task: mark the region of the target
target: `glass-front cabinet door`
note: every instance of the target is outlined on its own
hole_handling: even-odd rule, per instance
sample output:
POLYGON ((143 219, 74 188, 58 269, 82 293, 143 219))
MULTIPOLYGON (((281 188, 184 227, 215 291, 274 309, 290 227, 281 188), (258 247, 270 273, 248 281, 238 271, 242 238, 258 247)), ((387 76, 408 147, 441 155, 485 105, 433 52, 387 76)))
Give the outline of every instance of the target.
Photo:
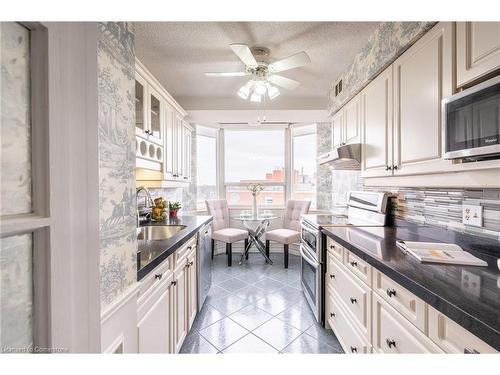
POLYGON ((162 144, 164 128, 163 130, 164 116, 163 109, 164 103, 159 94, 150 87, 149 90, 149 119, 149 126, 146 132, 149 136, 149 140, 157 143, 162 144))
POLYGON ((147 123, 147 114, 145 111, 146 106, 145 102, 147 97, 146 94, 146 89, 147 85, 145 80, 140 76, 136 74, 135 87, 135 96, 136 130, 136 134, 146 137, 148 128, 147 123))

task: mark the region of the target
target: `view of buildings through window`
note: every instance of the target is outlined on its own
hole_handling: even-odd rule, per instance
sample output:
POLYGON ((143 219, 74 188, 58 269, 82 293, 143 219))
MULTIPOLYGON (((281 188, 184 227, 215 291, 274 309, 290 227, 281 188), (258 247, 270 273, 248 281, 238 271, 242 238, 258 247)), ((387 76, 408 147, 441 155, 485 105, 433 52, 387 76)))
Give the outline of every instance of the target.
MULTIPOLYGON (((247 186, 252 183, 262 183, 265 188, 258 196, 258 202, 260 207, 281 207, 285 205, 285 190, 286 182, 285 159, 285 132, 284 128, 274 129, 256 129, 225 129, 224 134, 224 182, 226 199, 230 205, 251 207, 253 200, 252 195, 247 186)), ((291 182, 292 199, 312 200, 312 207, 316 207, 316 124, 292 128, 292 165, 291 182)), ((198 177, 198 209, 204 209, 204 200, 217 198, 216 175, 216 150, 217 146, 215 130, 202 127, 198 127, 197 163, 198 177)))

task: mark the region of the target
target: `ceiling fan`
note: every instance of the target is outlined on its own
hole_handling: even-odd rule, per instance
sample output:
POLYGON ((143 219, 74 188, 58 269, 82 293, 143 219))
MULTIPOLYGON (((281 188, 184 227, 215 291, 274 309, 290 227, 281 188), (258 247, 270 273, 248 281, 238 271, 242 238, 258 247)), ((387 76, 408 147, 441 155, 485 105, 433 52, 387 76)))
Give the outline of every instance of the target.
POLYGON ((277 73, 303 66, 311 62, 310 58, 306 52, 302 51, 280 60, 269 63, 270 50, 265 47, 256 47, 250 48, 245 44, 231 44, 230 46, 233 51, 246 66, 244 71, 234 72, 209 72, 205 73, 206 76, 215 77, 226 77, 251 76, 250 80, 241 87, 237 93, 241 98, 247 100, 249 97, 252 102, 261 102, 266 93, 271 100, 277 97, 281 93, 277 86, 290 90, 296 89, 300 84, 298 81, 276 74, 277 73))

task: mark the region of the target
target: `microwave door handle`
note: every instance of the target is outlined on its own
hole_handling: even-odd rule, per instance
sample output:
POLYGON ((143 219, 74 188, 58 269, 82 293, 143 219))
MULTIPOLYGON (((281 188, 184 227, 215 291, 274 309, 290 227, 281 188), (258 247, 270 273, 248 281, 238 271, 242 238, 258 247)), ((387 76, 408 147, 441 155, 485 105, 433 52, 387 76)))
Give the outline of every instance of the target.
POLYGON ((302 221, 302 227, 308 231, 313 233, 317 233, 318 231, 317 229, 313 227, 303 220, 302 221))
POLYGON ((312 266, 316 268, 319 266, 319 263, 315 261, 315 260, 311 258, 309 254, 307 254, 307 253, 301 245, 300 250, 301 256, 312 266))

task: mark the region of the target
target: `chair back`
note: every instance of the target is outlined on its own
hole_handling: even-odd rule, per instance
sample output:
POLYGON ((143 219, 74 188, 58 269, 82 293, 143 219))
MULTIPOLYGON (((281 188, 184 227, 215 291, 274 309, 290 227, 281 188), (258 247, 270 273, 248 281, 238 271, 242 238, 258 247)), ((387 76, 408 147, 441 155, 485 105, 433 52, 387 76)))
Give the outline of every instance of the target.
POLYGON ((308 213, 310 207, 311 201, 291 200, 287 201, 286 211, 284 217, 284 228, 294 230, 300 232, 300 219, 301 215, 308 213))
POLYGON ((226 200, 207 200, 205 201, 208 213, 213 217, 212 228, 214 231, 226 228, 228 228, 230 223, 228 205, 226 200))

